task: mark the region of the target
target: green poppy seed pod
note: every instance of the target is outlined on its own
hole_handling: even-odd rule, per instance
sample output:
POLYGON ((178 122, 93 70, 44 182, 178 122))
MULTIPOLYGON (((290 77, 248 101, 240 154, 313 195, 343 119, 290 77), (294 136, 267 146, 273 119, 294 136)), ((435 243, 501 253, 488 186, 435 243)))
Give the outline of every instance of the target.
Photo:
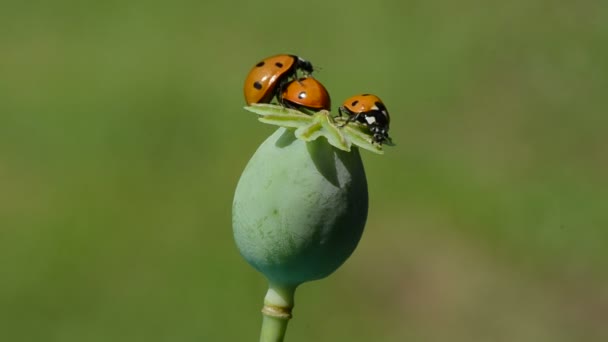
POLYGON ((367 183, 361 158, 358 150, 355 146, 350 153, 331 146, 324 138, 308 142, 295 138, 293 130, 279 128, 257 150, 244 170, 236 189, 233 205, 233 223, 234 235, 239 251, 250 264, 266 276, 270 283, 296 286, 304 282, 324 278, 336 270, 353 252, 361 238, 367 217, 368 205, 367 183))

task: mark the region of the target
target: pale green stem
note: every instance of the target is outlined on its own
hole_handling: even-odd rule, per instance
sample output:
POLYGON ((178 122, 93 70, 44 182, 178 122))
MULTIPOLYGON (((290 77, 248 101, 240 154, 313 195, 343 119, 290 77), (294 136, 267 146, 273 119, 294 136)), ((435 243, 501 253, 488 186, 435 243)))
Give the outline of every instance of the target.
POLYGON ((263 318, 260 340, 260 342, 283 342, 289 319, 292 317, 291 312, 294 305, 294 296, 297 285, 284 285, 274 284, 271 282, 267 293, 264 300, 264 306, 262 310, 263 318))

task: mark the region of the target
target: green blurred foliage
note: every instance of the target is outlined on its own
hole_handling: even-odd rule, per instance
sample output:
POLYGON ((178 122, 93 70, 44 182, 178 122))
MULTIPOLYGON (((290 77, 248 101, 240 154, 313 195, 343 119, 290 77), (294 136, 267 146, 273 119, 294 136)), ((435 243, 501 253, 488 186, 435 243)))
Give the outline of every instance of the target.
POLYGON ((198 1, 8 1, 0 12, 0 341, 256 341, 265 281, 239 257, 231 237, 231 199, 239 174, 259 143, 274 130, 243 110, 242 81, 252 65, 263 57, 279 53, 296 53, 322 68, 315 74, 331 92, 335 106, 351 95, 368 91, 382 96, 392 116, 391 134, 397 144, 381 157, 364 152, 370 190, 369 222, 360 247, 336 275, 300 287, 293 319, 288 330, 288 341, 599 341, 608 340, 608 182, 607 101, 608 77, 608 5, 601 1, 561 2, 539 0, 492 3, 477 1, 310 1, 306 2, 198 1))

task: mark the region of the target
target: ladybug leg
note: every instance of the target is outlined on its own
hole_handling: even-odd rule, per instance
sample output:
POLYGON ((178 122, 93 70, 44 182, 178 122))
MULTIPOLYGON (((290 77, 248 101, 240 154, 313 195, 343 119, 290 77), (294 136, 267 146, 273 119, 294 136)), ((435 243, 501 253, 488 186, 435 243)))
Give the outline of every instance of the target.
POLYGON ((283 93, 285 86, 288 83, 284 81, 277 85, 277 88, 276 97, 279 104, 284 107, 289 107, 286 103, 283 98, 283 93))
POLYGON ((285 107, 288 108, 298 110, 298 108, 293 104, 287 101, 283 101, 281 104, 285 107))
POLYGON ((278 94, 277 92, 276 97, 278 102, 281 106, 285 106, 285 101, 283 99, 282 93, 282 89, 279 89, 278 94))
MULTIPOLYGON (((356 115, 349 115, 349 116, 345 122, 338 127, 343 127, 349 123, 350 122, 355 121, 360 117, 361 113, 357 113, 356 115)), ((341 112, 340 110, 340 114, 342 114, 341 112)))
MULTIPOLYGON (((341 117, 344 115, 344 109, 343 107, 339 107, 338 110, 340 118, 341 117)), ((349 121, 347 117, 347 121, 337 127, 344 127, 349 121)))
POLYGON ((298 71, 297 69, 295 73, 294 76, 298 81, 300 77, 301 78, 311 77, 312 73, 305 70, 300 69, 299 72, 301 76, 298 76, 298 71))

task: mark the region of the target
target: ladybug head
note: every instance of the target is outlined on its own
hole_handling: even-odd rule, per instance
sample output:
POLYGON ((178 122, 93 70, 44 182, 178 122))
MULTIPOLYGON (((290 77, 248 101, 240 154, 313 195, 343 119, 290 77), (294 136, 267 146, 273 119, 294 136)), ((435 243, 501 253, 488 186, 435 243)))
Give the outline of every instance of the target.
POLYGON ((312 74, 314 70, 314 69, 311 63, 308 61, 300 57, 297 58, 297 63, 296 67, 301 70, 305 73, 308 74, 312 74))
POLYGON ((377 143, 381 144, 385 141, 390 141, 390 139, 388 135, 388 127, 383 127, 376 125, 374 125, 370 127, 370 131, 373 135, 373 141, 377 143))

